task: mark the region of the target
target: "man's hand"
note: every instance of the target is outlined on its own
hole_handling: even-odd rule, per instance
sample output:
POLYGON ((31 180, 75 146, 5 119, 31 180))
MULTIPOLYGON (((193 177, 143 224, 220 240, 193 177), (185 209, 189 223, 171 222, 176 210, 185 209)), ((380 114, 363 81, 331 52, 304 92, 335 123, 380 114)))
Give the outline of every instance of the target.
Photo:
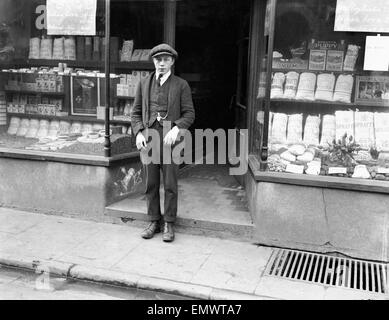
POLYGON ((164 138, 164 144, 169 145, 170 145, 174 144, 176 140, 179 133, 179 128, 176 126, 175 126, 170 130, 169 131, 164 138))
POLYGON ((146 140, 144 136, 141 132, 139 132, 136 137, 136 145, 138 150, 145 149, 146 149, 146 140))

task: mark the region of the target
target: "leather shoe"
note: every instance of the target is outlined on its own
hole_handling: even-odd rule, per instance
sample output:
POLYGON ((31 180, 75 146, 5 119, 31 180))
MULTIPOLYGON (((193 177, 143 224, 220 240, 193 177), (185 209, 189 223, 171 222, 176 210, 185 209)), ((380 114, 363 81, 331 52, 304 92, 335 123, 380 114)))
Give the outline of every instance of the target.
POLYGON ((174 232, 173 223, 165 222, 164 225, 163 230, 163 234, 162 238, 164 242, 171 242, 173 241, 175 236, 174 232))
POLYGON ((141 233, 141 237, 145 239, 150 239, 155 235, 153 234, 158 233, 162 230, 160 230, 160 225, 158 221, 154 221, 150 223, 145 230, 141 233))

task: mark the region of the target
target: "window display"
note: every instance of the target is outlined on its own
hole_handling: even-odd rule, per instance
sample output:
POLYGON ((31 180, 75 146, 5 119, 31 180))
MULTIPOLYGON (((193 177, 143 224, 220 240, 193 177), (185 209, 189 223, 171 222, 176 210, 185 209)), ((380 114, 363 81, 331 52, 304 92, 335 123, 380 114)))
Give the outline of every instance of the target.
MULTIPOLYGON (((27 150, 104 155, 105 131, 105 77, 104 68, 106 40, 104 35, 105 23, 105 1, 98 0, 96 16, 96 35, 47 35, 47 5, 45 0, 22 0, 8 1, 0 0, 5 11, 12 13, 9 17, 3 17, 3 23, 0 29, 0 54, 6 51, 10 54, 0 56, 0 148, 27 150)), ((136 151, 131 128, 131 111, 134 101, 136 85, 155 68, 149 58, 149 47, 163 40, 164 3, 148 3, 123 0, 111 3, 111 17, 115 17, 111 24, 110 50, 111 86, 110 100, 111 156, 136 151), (152 20, 142 18, 146 16, 154 16, 152 20)))
MULTIPOLYGON (((389 72, 387 63, 384 71, 364 70, 365 51, 367 38, 375 34, 357 31, 334 31, 337 4, 336 0, 315 1, 301 0, 278 0, 276 5, 275 26, 272 62, 272 76, 270 85, 270 95, 268 133, 267 171, 327 176, 336 176, 363 179, 389 180, 389 103, 389 72)), ((388 36, 383 33, 382 37, 388 36)))

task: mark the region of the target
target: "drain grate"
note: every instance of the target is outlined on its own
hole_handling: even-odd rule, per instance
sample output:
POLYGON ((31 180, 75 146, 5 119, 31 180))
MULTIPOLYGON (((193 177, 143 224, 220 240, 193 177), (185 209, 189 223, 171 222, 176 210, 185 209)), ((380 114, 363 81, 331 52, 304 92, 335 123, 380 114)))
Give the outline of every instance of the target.
POLYGON ((275 249, 265 270, 265 275, 310 282, 330 286, 334 286, 385 294, 389 293, 389 285, 388 280, 389 276, 387 264, 371 262, 354 259, 335 257, 326 255, 286 249, 275 249))

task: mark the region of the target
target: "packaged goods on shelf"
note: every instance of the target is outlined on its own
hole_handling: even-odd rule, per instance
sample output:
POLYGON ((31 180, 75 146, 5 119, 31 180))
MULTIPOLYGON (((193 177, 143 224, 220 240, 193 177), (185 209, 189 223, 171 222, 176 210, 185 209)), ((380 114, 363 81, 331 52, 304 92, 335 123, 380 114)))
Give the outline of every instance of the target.
POLYGON ((335 116, 333 115, 327 114, 323 116, 322 125, 322 131, 321 136, 320 145, 324 147, 328 147, 333 141, 336 137, 336 123, 335 116))
POLYGON ((305 72, 300 75, 300 76, 298 88, 296 96, 296 99, 300 100, 304 100, 313 101, 314 99, 315 90, 316 82, 316 75, 313 73, 305 72))
POLYGON ((39 126, 39 120, 37 119, 30 119, 30 122, 28 130, 25 136, 27 138, 36 138, 38 132, 39 126))
POLYGON ((130 62, 131 61, 139 61, 142 53, 142 49, 135 49, 132 54, 130 62))
POLYGON ((288 118, 287 114, 281 113, 274 113, 273 116, 273 120, 271 134, 271 143, 276 144, 274 143, 286 144, 287 141, 286 136, 288 118))
POLYGON ((132 40, 127 40, 123 42, 123 44, 121 52, 120 61, 125 62, 131 61, 131 58, 133 53, 134 45, 134 41, 132 40))
POLYGON ((303 162, 309 163, 313 161, 315 154, 315 150, 312 148, 307 148, 302 155, 297 156, 297 160, 303 162))
POLYGON ((354 169, 354 174, 353 172, 352 178, 368 179, 371 178, 369 171, 367 169, 366 165, 356 165, 354 169))
POLYGON ((41 39, 40 52, 39 58, 42 59, 52 59, 53 45, 53 39, 51 38, 41 39))
POLYGON ((70 134, 80 134, 81 132, 82 126, 81 122, 76 121, 72 123, 70 130, 70 134))
POLYGON ((355 136, 354 133, 354 111, 350 110, 348 111, 336 111, 335 113, 336 127, 336 141, 341 140, 344 135, 347 134, 347 136, 355 136))
POLYGON ((303 155, 306 150, 306 149, 305 145, 301 144, 295 144, 288 148, 288 151, 292 154, 296 156, 300 156, 303 155))
POLYGON ((326 50, 322 50, 318 49, 319 50, 310 50, 309 65, 309 70, 325 70, 326 58, 326 50))
POLYGON ((57 134, 62 135, 66 135, 70 134, 71 123, 69 121, 65 121, 61 120, 59 123, 59 133, 57 134))
POLYGON ((326 69, 328 71, 342 71, 343 65, 344 56, 344 52, 339 50, 328 50, 327 54, 326 69))
POLYGON ((143 48, 142 53, 139 60, 142 61, 149 61, 150 57, 149 57, 151 49, 144 49, 143 48))
POLYGON ((293 114, 288 116, 287 135, 287 143, 289 144, 293 144, 302 142, 302 137, 303 127, 302 129, 303 123, 303 115, 302 113, 300 114, 293 114))
POLYGON ((100 41, 100 37, 98 36, 94 36, 93 39, 93 45, 92 60, 95 61, 99 61, 100 59, 100 45, 101 47, 100 41))
POLYGON ((56 38, 54 39, 53 50, 53 59, 58 60, 64 60, 65 53, 64 46, 64 37, 59 37, 61 38, 56 38))
POLYGON ((28 130, 30 124, 30 120, 25 118, 23 119, 22 119, 19 127, 18 128, 17 133, 16 131, 16 136, 21 136, 19 137, 25 136, 28 130))
POLYGON ((36 138, 40 139, 42 138, 46 138, 48 136, 49 128, 49 121, 47 120, 40 120, 39 127, 36 137, 36 138))
POLYGON ((92 58, 93 45, 92 42, 92 37, 85 37, 85 60, 91 60, 92 58))
POLYGON ((58 136, 59 130, 59 121, 55 120, 52 120, 50 123, 48 133, 48 137, 52 138, 56 138, 58 136))
POLYGON ((359 46, 351 44, 349 44, 347 50, 346 55, 344 61, 343 70, 346 71, 353 71, 355 70, 355 66, 358 56, 360 48, 359 46))
POLYGON ((16 135, 17 132, 21 121, 21 119, 17 117, 12 117, 10 121, 10 124, 7 133, 11 135, 16 135))
POLYGON ((81 36, 78 36, 76 39, 76 56, 77 60, 85 60, 85 37, 81 36))
POLYGON ((65 38, 64 43, 64 59, 67 60, 76 60, 76 42, 75 37, 72 36, 72 37, 65 38))
POLYGON ((319 74, 317 77, 317 86, 315 94, 315 99, 317 100, 332 101, 333 99, 333 94, 335 83, 335 75, 327 73, 322 73, 324 74, 319 74))
POLYGON ((29 44, 29 54, 28 58, 31 59, 39 59, 40 55, 40 49, 41 39, 37 37, 33 37, 35 38, 31 38, 29 44))
POLYGON ((147 78, 147 76, 151 73, 148 71, 141 71, 141 73, 140 77, 142 81, 143 79, 147 78))
POLYGON ((272 79, 271 90, 271 99, 283 98, 284 92, 283 90, 284 86, 285 78, 285 74, 280 72, 275 72, 272 79))
POLYGON ((382 151, 387 152, 389 151, 389 113, 385 113, 375 112, 374 115, 375 140, 376 147, 378 151, 382 151))
POLYGON ((371 112, 361 112, 357 110, 355 113, 355 142, 360 145, 360 147, 367 150, 374 145, 374 114, 371 112))
POLYGON ((81 133, 82 135, 86 135, 92 132, 93 131, 92 126, 92 124, 90 123, 82 123, 81 129, 81 133))
POLYGON ((353 88, 354 78, 352 75, 348 75, 340 74, 336 82, 335 89, 333 97, 333 100, 336 101, 346 103, 351 103, 351 96, 353 88))
POLYGON ((299 75, 297 72, 291 71, 286 74, 286 77, 284 89, 284 96, 282 96, 286 99, 294 99, 296 95, 297 91, 298 83, 299 79, 299 75))
POLYGON ((303 142, 307 145, 311 145, 315 146, 319 145, 320 124, 320 117, 315 115, 308 115, 305 123, 304 130, 304 135, 303 142))

